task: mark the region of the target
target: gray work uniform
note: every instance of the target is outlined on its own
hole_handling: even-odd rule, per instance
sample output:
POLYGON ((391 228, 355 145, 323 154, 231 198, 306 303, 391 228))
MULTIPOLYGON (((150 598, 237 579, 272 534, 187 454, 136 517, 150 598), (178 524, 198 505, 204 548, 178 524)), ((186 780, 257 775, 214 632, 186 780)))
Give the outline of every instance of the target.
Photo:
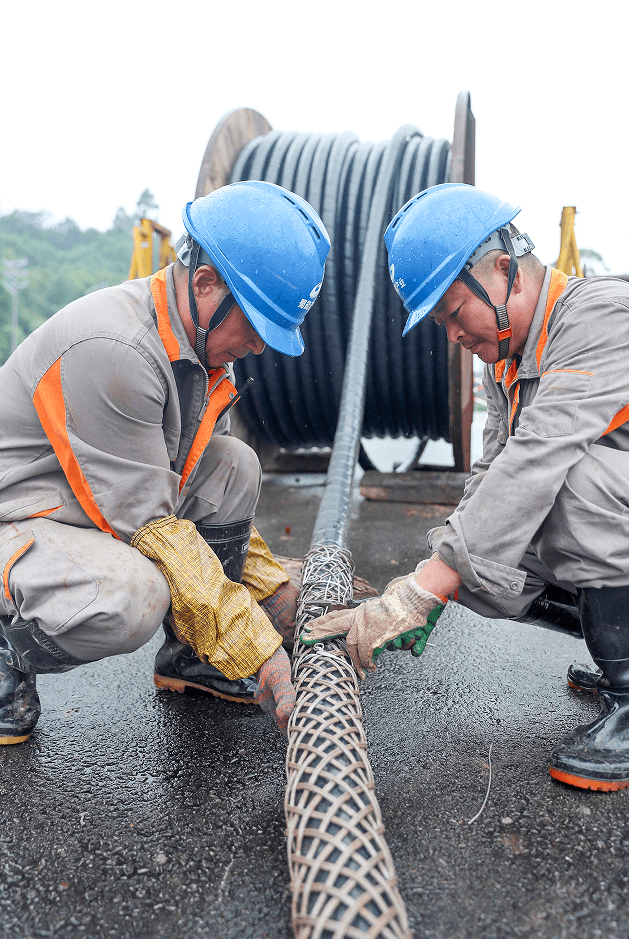
POLYGON ((482 458, 474 464, 461 502, 443 526, 428 532, 429 546, 462 578, 459 602, 487 617, 519 617, 549 582, 573 591, 577 588, 629 585, 629 288, 628 282, 613 278, 569 279, 548 267, 522 357, 485 367, 484 378, 488 414, 484 433, 482 458), (555 303, 553 291, 564 285, 555 303))
POLYGON ((215 422, 216 413, 229 405, 235 394, 228 367, 205 372, 190 344, 177 311, 172 265, 156 276, 91 293, 62 309, 23 341, 0 371, 0 565, 3 579, 0 614, 33 619, 69 653, 86 661, 135 650, 155 633, 171 602, 167 583, 157 566, 128 544, 136 531, 153 520, 170 515, 210 524, 241 520, 255 514, 262 476, 256 454, 241 441, 228 436, 229 414, 215 422))

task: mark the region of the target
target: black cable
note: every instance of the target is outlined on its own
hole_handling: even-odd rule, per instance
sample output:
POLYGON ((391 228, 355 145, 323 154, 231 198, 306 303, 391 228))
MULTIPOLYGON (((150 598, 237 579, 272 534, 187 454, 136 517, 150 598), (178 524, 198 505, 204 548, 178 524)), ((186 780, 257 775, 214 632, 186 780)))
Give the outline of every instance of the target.
POLYGON ((302 356, 293 359, 267 348, 262 355, 234 363, 239 385, 250 376, 256 379, 249 394, 239 403, 239 415, 256 435, 277 446, 288 448, 332 446, 337 425, 346 357, 365 246, 370 237, 379 238, 373 273, 371 340, 368 355, 362 437, 425 437, 450 441, 446 335, 431 322, 425 322, 401 339, 407 315, 389 280, 386 251, 382 237, 386 225, 404 203, 423 188, 448 181, 450 153, 448 141, 426 137, 415 127, 408 124, 396 131, 396 168, 386 196, 386 207, 377 233, 370 235, 373 201, 380 198, 378 177, 392 142, 368 143, 358 141, 354 134, 313 134, 273 131, 248 143, 239 154, 230 180, 260 179, 276 183, 306 198, 323 218, 332 243, 321 294, 302 325, 306 350, 302 356))

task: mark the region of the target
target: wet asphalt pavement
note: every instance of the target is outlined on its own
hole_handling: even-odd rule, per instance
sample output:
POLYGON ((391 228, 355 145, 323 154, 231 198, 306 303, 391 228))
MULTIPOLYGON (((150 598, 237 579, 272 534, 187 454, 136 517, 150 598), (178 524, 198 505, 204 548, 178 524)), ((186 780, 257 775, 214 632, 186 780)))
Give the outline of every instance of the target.
MULTIPOLYGON (((258 708, 221 702, 201 695, 157 692, 152 683, 152 663, 160 636, 136 653, 60 675, 37 678, 44 714, 27 744, 0 749, 0 936, 22 939, 38 936, 80 937, 291 939, 289 883, 284 834, 285 741, 258 708)), ((454 605, 443 614, 422 659, 389 653, 364 684, 363 705, 376 791, 415 939, 459 939, 511 937, 628 939, 629 935, 629 790, 614 794, 580 791, 551 780, 546 765, 551 748, 570 728, 596 714, 596 701, 567 689, 564 673, 572 661, 589 661, 582 642, 538 628, 484 620, 454 605), (490 745, 492 776, 486 807, 474 822, 488 789, 490 745)), ((425 532, 448 513, 442 508, 355 500, 350 545, 358 573, 379 589, 426 555, 425 532)), ((301 558, 309 545, 323 477, 266 477, 256 522, 275 553, 301 558)))

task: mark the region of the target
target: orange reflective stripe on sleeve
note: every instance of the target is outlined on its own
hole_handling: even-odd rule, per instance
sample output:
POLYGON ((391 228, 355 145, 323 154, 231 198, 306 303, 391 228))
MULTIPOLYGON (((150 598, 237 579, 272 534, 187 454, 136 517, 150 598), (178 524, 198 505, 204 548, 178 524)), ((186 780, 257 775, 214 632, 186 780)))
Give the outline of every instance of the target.
POLYGON ((158 333, 167 353, 170 362, 181 359, 179 344, 172 330, 168 311, 166 279, 166 269, 162 269, 151 277, 151 291, 156 309, 158 333))
POLYGON ((10 592, 8 580, 10 572, 14 564, 31 546, 35 542, 32 537, 28 542, 20 547, 8 561, 4 568, 3 575, 3 580, 5 597, 13 603, 13 599, 10 592))
POLYGON ((77 458, 72 449, 67 432, 65 403, 61 381, 61 359, 57 359, 40 380, 33 396, 33 402, 45 433, 60 463, 72 491, 89 518, 101 531, 109 533, 118 538, 99 510, 89 485, 82 471, 77 458))
POLYGON ((536 359, 538 370, 539 370, 542 355, 548 339, 548 324, 553 308, 566 287, 568 278, 566 274, 553 268, 551 272, 551 276, 547 301, 544 319, 536 351, 536 359))

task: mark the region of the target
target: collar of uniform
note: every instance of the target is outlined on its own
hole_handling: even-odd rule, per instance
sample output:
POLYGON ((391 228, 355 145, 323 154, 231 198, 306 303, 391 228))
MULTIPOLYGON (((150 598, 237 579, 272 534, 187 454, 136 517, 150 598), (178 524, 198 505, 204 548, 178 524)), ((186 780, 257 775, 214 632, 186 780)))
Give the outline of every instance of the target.
POLYGON ((552 272, 552 267, 547 265, 542 286, 523 352, 521 361, 518 371, 518 378, 524 378, 539 377, 539 371, 537 366, 536 353, 539 338, 544 322, 552 272))

